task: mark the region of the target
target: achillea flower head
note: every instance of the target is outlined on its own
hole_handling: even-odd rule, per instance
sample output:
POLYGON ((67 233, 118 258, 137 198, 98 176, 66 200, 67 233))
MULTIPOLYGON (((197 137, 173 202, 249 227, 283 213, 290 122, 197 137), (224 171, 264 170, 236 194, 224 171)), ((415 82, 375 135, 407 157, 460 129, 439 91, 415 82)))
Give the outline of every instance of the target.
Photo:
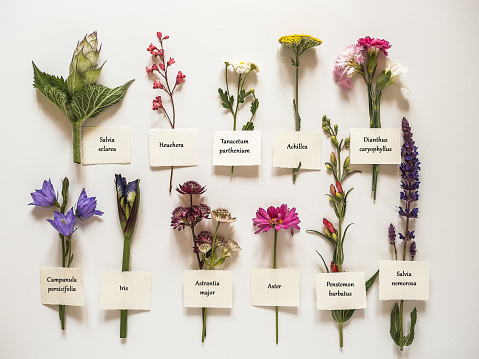
POLYGON ((359 72, 363 71, 364 56, 362 55, 363 47, 360 45, 350 45, 343 50, 337 57, 335 63, 333 73, 335 81, 339 86, 347 90, 352 90, 351 78, 359 72))
POLYGON ((78 218, 82 219, 86 219, 94 215, 102 216, 103 212, 96 210, 97 200, 96 202, 96 197, 87 197, 85 189, 83 189, 81 193, 77 202, 76 214, 78 218))
POLYGON ((49 207, 53 205, 57 202, 57 197, 50 179, 48 181, 44 180, 41 190, 35 190, 31 195, 33 202, 28 205, 33 205, 45 207, 49 207))
POLYGON ((370 52, 372 51, 377 53, 379 50, 383 51, 384 55, 386 56, 388 55, 387 51, 391 46, 388 41, 387 41, 383 39, 372 38, 368 36, 365 37, 358 40, 358 45, 359 45, 366 49, 370 52))
POLYGON ((391 245, 395 245, 396 238, 396 234, 395 227, 394 228, 393 224, 390 224, 388 231, 389 242, 391 245))
POLYGON ((214 218, 217 222, 226 223, 232 223, 236 221, 236 217, 233 217, 228 209, 219 207, 211 211, 212 218, 214 218))
POLYGON ((176 191, 180 193, 181 194, 190 194, 188 195, 195 194, 201 194, 205 192, 206 190, 206 186, 201 186, 198 182, 190 180, 191 181, 188 181, 176 188, 176 191))
POLYGON ((286 204, 283 204, 279 207, 270 206, 267 210, 260 208, 257 210, 255 219, 253 217, 254 226, 258 226, 258 230, 254 234, 261 232, 261 231, 266 232, 273 228, 277 232, 281 229, 290 229, 293 236, 293 230, 294 228, 299 230, 301 228, 297 225, 301 222, 300 221, 295 208, 289 209, 286 204))
POLYGON ((279 43, 280 43, 290 49, 294 52, 300 55, 305 51, 310 48, 321 45, 322 41, 309 35, 301 34, 291 35, 283 36, 278 39, 279 43))
POLYGON ((72 207, 65 215, 59 212, 54 211, 54 220, 48 219, 46 220, 61 234, 68 237, 73 233, 76 221, 76 217, 72 207))

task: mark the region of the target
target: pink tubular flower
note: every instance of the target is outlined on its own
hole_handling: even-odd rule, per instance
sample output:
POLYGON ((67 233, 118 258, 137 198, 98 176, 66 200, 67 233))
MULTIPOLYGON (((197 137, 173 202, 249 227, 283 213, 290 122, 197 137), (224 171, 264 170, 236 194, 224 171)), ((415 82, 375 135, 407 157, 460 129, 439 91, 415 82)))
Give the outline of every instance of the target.
POLYGON ((147 51, 151 52, 153 50, 157 48, 152 44, 151 43, 147 49, 147 51))
POLYGON ((160 63, 159 66, 159 68, 163 71, 165 71, 165 64, 164 63, 160 63))
POLYGON ((172 58, 170 57, 169 61, 167 63, 168 67, 169 66, 175 63, 175 62, 174 58, 172 58))
POLYGON ((155 64, 153 64, 151 69, 154 70, 158 71, 158 66, 155 64))
POLYGON ((254 234, 261 232, 261 231, 266 232, 274 228, 275 231, 279 231, 281 229, 290 229, 293 236, 293 228, 300 229, 298 225, 300 221, 295 208, 289 209, 286 204, 283 204, 279 207, 270 206, 266 211, 260 207, 256 213, 256 217, 253 218, 254 226, 258 226, 258 230, 254 234))
POLYGON ((156 56, 159 54, 158 48, 157 50, 156 48, 150 51, 151 55, 156 56))
POLYGON ((161 100, 161 96, 157 96, 153 102, 153 110, 157 110, 163 108, 162 102, 161 100))
POLYGON ((157 32, 157 36, 158 40, 160 40, 161 42, 162 38, 162 32, 157 32))
POLYGON ((165 87, 160 83, 162 82, 157 81, 153 81, 153 89, 162 89, 165 87))
POLYGON ((178 72, 176 79, 176 83, 177 85, 181 84, 184 80, 184 79, 186 76, 181 73, 183 72, 179 71, 178 72))
POLYGON ((351 79, 357 72, 362 71, 362 66, 364 61, 364 57, 362 53, 363 47, 360 45, 350 45, 343 50, 337 57, 335 63, 333 73, 335 81, 339 86, 347 90, 352 90, 351 79))
POLYGON ((329 232, 333 234, 337 232, 336 231, 334 227, 331 222, 330 222, 324 218, 323 219, 323 223, 326 228, 329 232))
POLYGON ((358 45, 359 45, 365 48, 369 51, 370 49, 375 51, 382 50, 385 56, 389 55, 388 54, 387 51, 391 46, 387 40, 381 39, 372 38, 368 36, 365 37, 358 40, 358 45))
POLYGON ((153 68, 146 67, 146 72, 148 73, 152 73, 153 72, 153 68))

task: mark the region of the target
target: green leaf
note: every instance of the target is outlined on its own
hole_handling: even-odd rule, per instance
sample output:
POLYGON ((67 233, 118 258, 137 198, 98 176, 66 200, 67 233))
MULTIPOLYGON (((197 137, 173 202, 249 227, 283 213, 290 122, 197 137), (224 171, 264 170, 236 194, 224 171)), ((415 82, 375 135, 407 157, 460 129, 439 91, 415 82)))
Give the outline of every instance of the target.
POLYGON ((259 101, 256 97, 251 104, 250 111, 252 113, 252 117, 254 116, 259 106, 259 101))
POLYGON ((324 234, 318 231, 314 230, 308 230, 305 232, 315 234, 320 236, 327 240, 334 246, 336 245, 333 239, 330 238, 324 234))
POLYGON ((93 118, 109 107, 119 102, 125 94, 128 88, 134 80, 131 80, 121 86, 111 89, 101 85, 93 84, 87 85, 83 91, 74 96, 71 103, 72 109, 77 119, 77 122, 83 122, 89 118, 93 118))
POLYGON ((342 180, 346 179, 346 178, 355 173, 362 173, 361 171, 357 170, 350 172, 346 174, 343 174, 343 176, 342 180))
POLYGON ((377 271, 376 271, 374 275, 367 281, 365 285, 366 287, 366 292, 368 292, 370 288, 371 288, 379 274, 379 270, 377 271))
POLYGON ((317 253, 321 258, 325 267, 327 273, 329 273, 329 268, 328 268, 324 259, 320 253, 316 250, 317 253))
POLYGON ((99 68, 97 69, 92 69, 85 72, 84 77, 84 79, 85 83, 90 84, 94 84, 100 75, 104 64, 99 68))
POLYGON ((249 91, 247 92, 243 89, 242 88, 239 94, 238 101, 240 103, 244 103, 245 99, 251 94, 249 91))
POLYGON ((344 243, 344 242, 348 228, 354 223, 350 223, 345 229, 343 233, 342 239, 343 245, 344 243))
POLYGON ((58 77, 45 73, 38 69, 38 67, 32 62, 33 67, 34 71, 34 82, 33 86, 39 90, 43 93, 43 89, 47 86, 53 87, 66 94, 69 101, 70 99, 68 93, 67 85, 63 77, 58 77))
POLYGON ((224 263, 226 259, 226 257, 223 257, 221 258, 217 261, 214 263, 214 267, 217 267, 224 263))
MULTIPOLYGON (((220 87, 218 90, 218 92, 222 101, 222 105, 224 108, 232 111, 232 104, 233 102, 230 102, 229 95, 227 91, 223 91, 220 87)), ((232 96, 233 100, 234 101, 234 98, 232 96)))
POLYGON ((392 73, 391 75, 391 71, 389 71, 383 70, 379 77, 377 81, 376 87, 378 91, 377 93, 378 93, 382 90, 389 85, 389 83, 392 73))
POLYGON ((242 128, 243 131, 250 131, 254 130, 254 127, 253 122, 250 121, 246 123, 242 128))
POLYGON ((67 79, 68 92, 72 97, 83 90, 85 86, 85 84, 78 73, 76 71, 72 71, 74 72, 71 72, 67 79))
POLYGON ((396 345, 400 346, 400 327, 399 329, 400 324, 399 307, 397 303, 398 302, 396 302, 391 312, 391 313, 390 334, 392 339, 396 344, 396 345))
POLYGON ((411 313, 410 312, 411 326, 410 331, 408 335, 408 336, 405 337, 405 341, 404 346, 408 346, 413 343, 414 337, 414 331, 415 325, 417 321, 417 311, 415 307, 411 313))

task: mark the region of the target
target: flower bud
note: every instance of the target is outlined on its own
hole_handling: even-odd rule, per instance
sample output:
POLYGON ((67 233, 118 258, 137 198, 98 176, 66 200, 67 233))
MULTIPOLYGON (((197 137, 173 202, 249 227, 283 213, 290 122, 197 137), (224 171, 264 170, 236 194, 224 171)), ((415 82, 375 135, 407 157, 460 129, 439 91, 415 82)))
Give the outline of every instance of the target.
POLYGON ((343 195, 341 193, 337 192, 335 193, 335 197, 341 200, 343 197, 343 195))
POLYGON ((350 137, 349 137, 345 139, 345 144, 344 142, 345 148, 349 148, 350 144, 350 137))
POLYGON ((331 223, 332 222, 330 222, 324 218, 323 219, 323 223, 327 230, 333 234, 337 232, 336 231, 334 227, 331 223))
POLYGON ((349 168, 350 162, 350 156, 348 156, 345 160, 343 166, 343 167, 346 171, 346 168, 349 168))
POLYGON ((337 164, 336 157, 334 153, 335 152, 331 152, 330 156, 330 160, 331 164, 335 167, 337 164))
POLYGON ((330 267, 332 272, 338 272, 338 268, 334 261, 332 261, 330 267))
POLYGON ((338 181, 336 181, 336 188, 337 188, 339 193, 342 194, 344 193, 340 182, 338 181))
POLYGON ((335 187, 331 184, 330 186, 330 190, 331 194, 333 197, 336 196, 336 191, 335 187))

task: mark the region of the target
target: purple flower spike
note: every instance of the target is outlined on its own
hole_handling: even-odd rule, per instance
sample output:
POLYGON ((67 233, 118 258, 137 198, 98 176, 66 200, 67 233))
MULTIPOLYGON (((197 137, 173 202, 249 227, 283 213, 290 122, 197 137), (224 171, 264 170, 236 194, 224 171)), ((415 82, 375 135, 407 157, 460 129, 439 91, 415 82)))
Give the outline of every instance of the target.
POLYGON ((417 250, 416 249, 416 243, 414 240, 411 244, 409 249, 411 257, 411 260, 415 260, 414 259, 416 255, 417 250))
POLYGON ((97 202, 96 201, 96 197, 87 197, 85 190, 83 189, 79 197, 77 204, 76 214, 78 218, 82 219, 86 219, 94 215, 98 215, 100 216, 104 213, 96 209, 97 202))
POLYGON ((388 232, 389 240, 389 241, 391 245, 395 245, 396 237, 395 226, 394 228, 393 224, 390 224, 388 232))
POLYGON ((56 194, 52 185, 50 179, 48 181, 44 180, 41 190, 37 190, 30 195, 34 201, 28 205, 33 205, 45 207, 49 207, 55 204, 57 200, 56 194))
POLYGON ((61 234, 68 237, 73 233, 76 221, 76 217, 74 213, 73 208, 71 208, 66 215, 59 212, 54 212, 54 220, 48 219, 46 220, 61 234))

